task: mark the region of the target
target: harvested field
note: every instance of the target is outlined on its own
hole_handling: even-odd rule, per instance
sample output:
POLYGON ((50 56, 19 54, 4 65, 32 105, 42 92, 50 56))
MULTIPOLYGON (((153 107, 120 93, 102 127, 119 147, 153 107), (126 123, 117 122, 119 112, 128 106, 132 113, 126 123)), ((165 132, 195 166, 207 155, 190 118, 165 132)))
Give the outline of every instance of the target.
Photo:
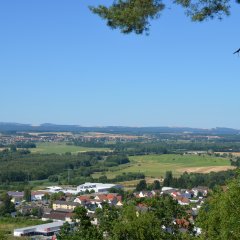
POLYGON ((182 172, 186 172, 191 173, 189 172, 196 173, 205 173, 216 172, 230 170, 237 168, 233 166, 210 166, 206 167, 191 167, 181 168, 176 171, 182 173, 182 172))
POLYGON ((225 154, 230 154, 234 156, 240 156, 240 152, 216 152, 214 153, 222 155, 225 154))

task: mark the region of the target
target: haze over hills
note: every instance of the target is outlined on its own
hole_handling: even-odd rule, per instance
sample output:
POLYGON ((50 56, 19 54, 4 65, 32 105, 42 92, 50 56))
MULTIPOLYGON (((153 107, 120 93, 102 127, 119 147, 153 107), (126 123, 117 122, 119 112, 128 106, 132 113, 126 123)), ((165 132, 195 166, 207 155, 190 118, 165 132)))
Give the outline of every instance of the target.
POLYGON ((40 132, 45 131, 49 132, 51 131, 55 132, 60 131, 86 132, 93 132, 116 133, 132 133, 136 134, 149 133, 184 133, 189 132, 187 133, 206 134, 240 134, 240 130, 236 129, 229 128, 219 127, 208 129, 197 128, 179 127, 139 127, 117 126, 93 127, 87 127, 76 125, 65 125, 46 123, 36 126, 29 124, 14 123, 4 122, 0 122, 0 132, 7 132, 12 131, 16 132, 27 131, 38 131, 40 132))

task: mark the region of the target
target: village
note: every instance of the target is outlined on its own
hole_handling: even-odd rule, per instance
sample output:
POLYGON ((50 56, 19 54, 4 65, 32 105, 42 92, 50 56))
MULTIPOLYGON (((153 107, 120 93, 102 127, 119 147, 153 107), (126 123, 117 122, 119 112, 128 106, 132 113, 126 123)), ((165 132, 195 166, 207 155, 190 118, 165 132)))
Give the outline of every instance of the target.
MULTIPOLYGON (((98 225, 98 219, 96 215, 96 209, 102 209, 104 205, 107 205, 118 208, 122 208, 124 204, 126 204, 133 199, 149 199, 159 197, 166 195, 171 196, 180 206, 186 206, 187 219, 174 219, 172 220, 179 228, 183 232, 187 231, 190 225, 194 226, 194 231, 197 235, 201 233, 201 229, 195 226, 195 219, 208 194, 209 189, 206 187, 198 187, 190 189, 179 189, 168 187, 164 187, 160 190, 138 191, 133 191, 127 198, 116 192, 123 192, 122 186, 113 184, 91 183, 86 183, 76 187, 78 188, 68 187, 64 188, 59 186, 52 186, 42 190, 35 191, 31 191, 31 196, 27 202, 25 199, 27 194, 23 192, 15 192, 9 191, 8 194, 11 198, 11 201, 15 204, 16 212, 12 213, 12 217, 19 215, 39 218, 46 223, 41 225, 26 227, 18 229, 14 229, 13 235, 16 237, 27 236, 31 237, 31 239, 35 239, 34 236, 42 236, 42 239, 56 239, 59 232, 64 223, 74 224, 74 208, 81 206, 87 210, 87 214, 91 219, 91 223, 94 225, 98 225)), ((151 210, 148 206, 140 201, 136 205, 136 214, 140 212, 146 212, 151 210)), ((161 226, 168 231, 172 231, 166 226, 161 226)))

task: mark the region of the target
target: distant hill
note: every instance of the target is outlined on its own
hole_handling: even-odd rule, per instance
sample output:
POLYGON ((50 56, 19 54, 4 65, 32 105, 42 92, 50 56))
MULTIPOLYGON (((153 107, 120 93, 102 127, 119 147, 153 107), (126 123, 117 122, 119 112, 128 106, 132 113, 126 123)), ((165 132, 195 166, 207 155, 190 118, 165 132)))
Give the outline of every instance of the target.
POLYGON ((0 132, 58 132, 62 131, 79 132, 92 132, 115 133, 129 133, 133 134, 156 133, 176 133, 174 134, 180 133, 207 134, 212 135, 217 134, 215 135, 228 134, 240 134, 240 130, 229 128, 220 128, 220 127, 209 129, 194 128, 180 127, 133 127, 117 126, 95 127, 86 127, 75 125, 62 125, 46 123, 42 124, 38 126, 34 126, 30 124, 24 124, 14 123, 0 122, 0 132))

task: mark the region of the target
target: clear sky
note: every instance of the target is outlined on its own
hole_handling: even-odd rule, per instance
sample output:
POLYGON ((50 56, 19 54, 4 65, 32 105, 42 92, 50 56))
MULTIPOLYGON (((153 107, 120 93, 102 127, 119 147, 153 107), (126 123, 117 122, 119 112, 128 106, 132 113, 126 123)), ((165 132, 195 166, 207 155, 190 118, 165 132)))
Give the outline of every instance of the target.
POLYGON ((0 121, 38 124, 47 122, 62 124, 77 124, 85 126, 106 126, 110 125, 139 126, 182 126, 207 128, 212 127, 232 127, 240 129, 240 57, 231 54, 240 47, 240 5, 233 4, 231 17, 226 17, 223 21, 214 20, 201 23, 193 23, 183 14, 183 10, 175 6, 165 10, 159 20, 153 22, 150 31, 150 36, 123 35, 117 30, 110 30, 102 20, 88 10, 88 4, 94 5, 109 2, 105 0, 88 1, 74 0, 0 0, 0 121))

